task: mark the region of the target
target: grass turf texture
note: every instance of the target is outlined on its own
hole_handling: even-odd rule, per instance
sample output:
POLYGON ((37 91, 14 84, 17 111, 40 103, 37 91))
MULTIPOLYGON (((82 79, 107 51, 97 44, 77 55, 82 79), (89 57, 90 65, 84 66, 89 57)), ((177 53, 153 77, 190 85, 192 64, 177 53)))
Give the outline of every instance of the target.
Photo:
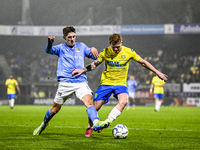
MULTIPOLYGON (((124 110, 120 117, 116 120, 115 120, 110 128, 104 130, 100 133, 93 132, 90 138, 83 137, 87 126, 87 115, 85 106, 63 106, 59 113, 51 120, 48 127, 44 130, 40 136, 33 136, 32 134, 35 128, 40 125, 46 112, 51 106, 24 106, 16 105, 14 109, 9 109, 9 106, 0 106, 0 149, 5 150, 3 149, 29 150, 56 149, 85 150, 92 149, 99 150, 97 149, 111 150, 122 149, 120 150, 136 149, 140 150, 144 149, 151 150, 173 150, 182 149, 195 150, 200 149, 200 108, 194 107, 161 107, 161 112, 154 112, 154 107, 146 107, 136 106, 136 110, 124 110), (125 124, 129 130, 129 136, 125 139, 114 139, 112 135, 112 128, 118 124, 125 124)), ((114 106, 104 106, 99 112, 100 120, 104 120, 107 116, 113 107, 114 106)))

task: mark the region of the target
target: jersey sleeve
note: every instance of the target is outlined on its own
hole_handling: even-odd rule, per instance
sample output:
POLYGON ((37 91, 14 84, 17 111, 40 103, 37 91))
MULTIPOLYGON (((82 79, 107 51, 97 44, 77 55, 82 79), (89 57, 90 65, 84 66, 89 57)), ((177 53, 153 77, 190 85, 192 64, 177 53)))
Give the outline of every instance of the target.
POLYGON ((15 84, 17 87, 18 84, 17 80, 15 80, 15 84))
POLYGON ((133 59, 135 61, 139 61, 140 57, 141 59, 140 55, 137 54, 134 50, 130 48, 129 52, 128 50, 130 56, 132 56, 131 59, 133 59))
POLYGON ((60 46, 58 45, 53 46, 51 45, 53 44, 48 42, 46 46, 46 49, 45 49, 47 53, 54 55, 55 55, 59 56, 60 50, 60 46))
POLYGON ((8 85, 8 78, 5 83, 5 85, 8 85))
POLYGON ((155 84, 155 77, 153 77, 152 82, 152 84, 155 84))
POLYGON ((52 47, 52 53, 51 54, 59 56, 60 52, 60 45, 56 45, 52 47))
POLYGON ((105 57, 104 58, 105 54, 104 55, 105 51, 104 51, 99 53, 99 57, 98 58, 99 62, 103 62, 105 57))
POLYGON ((136 89, 137 85, 137 82, 135 80, 134 82, 134 86, 136 89))
POLYGON ((84 44, 85 43, 80 43, 84 46, 84 50, 85 56, 86 57, 96 60, 97 58, 94 57, 91 51, 91 49, 95 48, 96 47, 91 47, 91 48, 84 44))

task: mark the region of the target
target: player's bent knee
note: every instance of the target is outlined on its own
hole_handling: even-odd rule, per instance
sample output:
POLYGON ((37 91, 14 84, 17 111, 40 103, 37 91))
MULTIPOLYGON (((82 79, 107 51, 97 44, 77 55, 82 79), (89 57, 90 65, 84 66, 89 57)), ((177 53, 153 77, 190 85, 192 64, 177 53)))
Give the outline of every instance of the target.
POLYGON ((55 107, 51 109, 51 114, 55 114, 59 112, 60 108, 55 107))
POLYGON ((123 107, 125 107, 128 103, 128 101, 122 101, 118 104, 121 105, 123 107))

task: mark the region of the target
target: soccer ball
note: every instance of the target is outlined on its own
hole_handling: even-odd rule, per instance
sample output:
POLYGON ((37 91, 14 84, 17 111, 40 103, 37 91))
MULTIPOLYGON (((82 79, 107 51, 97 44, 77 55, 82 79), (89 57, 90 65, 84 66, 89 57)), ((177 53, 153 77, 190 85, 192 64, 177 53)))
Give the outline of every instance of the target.
POLYGON ((112 131, 113 137, 116 139, 125 139, 128 135, 128 129, 125 125, 121 124, 119 124, 115 126, 112 131))

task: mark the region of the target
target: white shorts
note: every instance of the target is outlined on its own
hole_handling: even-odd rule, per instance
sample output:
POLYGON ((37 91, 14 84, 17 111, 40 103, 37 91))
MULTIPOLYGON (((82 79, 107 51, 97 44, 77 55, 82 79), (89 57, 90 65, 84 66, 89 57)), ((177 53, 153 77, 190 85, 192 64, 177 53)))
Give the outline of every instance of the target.
POLYGON ((64 103, 67 99, 72 97, 75 92, 76 97, 80 99, 81 100, 84 96, 88 94, 92 95, 93 94, 91 89, 90 88, 87 83, 83 82, 79 83, 73 83, 62 81, 60 81, 58 85, 58 87, 54 100, 55 103, 60 104, 64 104, 64 103))
POLYGON ((135 97, 135 93, 134 92, 130 92, 129 94, 129 98, 130 97, 134 99, 135 97))

